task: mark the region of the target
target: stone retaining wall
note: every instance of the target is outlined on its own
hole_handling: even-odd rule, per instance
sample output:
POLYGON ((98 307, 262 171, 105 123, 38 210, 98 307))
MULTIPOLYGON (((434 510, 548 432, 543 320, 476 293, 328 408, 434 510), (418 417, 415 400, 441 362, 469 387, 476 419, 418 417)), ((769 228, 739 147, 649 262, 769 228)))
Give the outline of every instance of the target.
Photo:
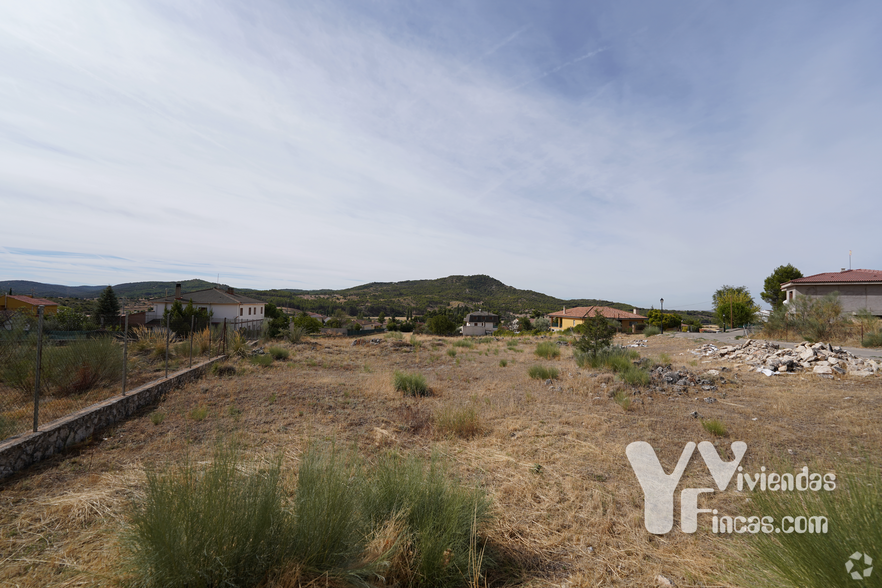
POLYGON ((43 459, 62 451, 67 447, 85 440, 96 431, 129 417, 144 407, 155 403, 170 390, 177 388, 188 382, 201 378, 210 365, 225 358, 221 356, 202 363, 191 368, 179 371, 166 378, 152 382, 127 392, 125 396, 118 395, 92 405, 79 411, 40 427, 38 431, 14 437, 0 443, 0 480, 43 459))

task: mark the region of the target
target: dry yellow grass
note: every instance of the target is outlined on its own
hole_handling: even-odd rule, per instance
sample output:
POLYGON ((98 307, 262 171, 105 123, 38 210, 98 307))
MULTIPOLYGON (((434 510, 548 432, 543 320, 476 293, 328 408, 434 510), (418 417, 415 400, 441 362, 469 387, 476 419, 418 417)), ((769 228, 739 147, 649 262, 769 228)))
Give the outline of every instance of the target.
MULTIPOLYGON (((639 440, 653 444, 666 471, 672 471, 686 442, 708 440, 726 449, 733 440, 746 440, 749 449, 742 465, 751 470, 786 459, 795 466, 810 463, 813 471, 832 471, 847 462, 881 454, 882 438, 878 422, 882 401, 880 378, 824 380, 807 374, 771 378, 736 370, 725 373, 730 382, 714 393, 718 401, 707 405, 702 391, 684 395, 637 392, 632 409, 625 412, 610 396, 623 386, 610 376, 576 368, 571 347, 562 347, 561 358, 542 362, 561 370, 553 386, 529 378, 526 371, 536 358, 495 341, 457 348, 456 358, 445 354, 452 341, 422 336, 419 350, 399 341, 352 346, 349 339, 320 339, 289 347, 292 358, 264 368, 236 360, 237 375, 224 378, 209 376, 169 395, 157 409, 167 416, 154 426, 147 411, 63 455, 49 460, 0 484, 0 586, 113 586, 117 581, 119 555, 116 537, 130 501, 141 491, 144 466, 187 454, 192 458, 208 457, 218 440, 233 436, 256 458, 282 451, 289 469, 295 468, 306 442, 316 438, 335 438, 341 445, 356 446, 367 459, 386 449, 426 456, 436 450, 451 459, 462 478, 486 488, 493 498, 497 516, 490 535, 495 548, 526 568, 521 582, 530 586, 652 586, 660 573, 682 586, 734 586, 720 554, 740 538, 713 535, 701 526, 696 534, 682 534, 677 527, 665 536, 649 535, 643 525, 643 494, 624 453, 628 443, 639 440), (481 433, 464 439, 434 430, 434 416, 445 408, 474 407, 480 419, 481 433), (392 374, 396 369, 423 373, 434 396, 408 399, 392 389, 392 374), (723 420, 731 436, 721 441, 705 431, 691 412, 723 420), (209 412, 201 422, 187 418, 192 409, 204 406, 209 412)), ((705 363, 687 351, 698 344, 658 335, 640 352, 647 357, 667 353, 675 366, 697 371, 729 365, 721 362, 705 363)), ((695 457, 679 486, 712 486, 713 481, 695 457)), ((709 507, 736 510, 743 498, 731 491, 709 497, 709 507)), ((267 580, 267 586, 293 586, 312 581, 295 570, 267 580)), ((538 339, 520 347, 532 351, 538 339)))

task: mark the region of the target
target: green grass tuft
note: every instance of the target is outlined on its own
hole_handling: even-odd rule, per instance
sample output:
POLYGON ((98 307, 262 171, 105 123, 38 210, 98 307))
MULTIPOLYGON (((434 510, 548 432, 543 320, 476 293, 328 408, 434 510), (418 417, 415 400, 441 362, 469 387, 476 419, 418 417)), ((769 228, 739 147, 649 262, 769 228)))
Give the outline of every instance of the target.
POLYGON ((506 367, 508 362, 507 361, 506 359, 501 359, 499 362, 499 366, 502 367, 506 367))
POLYGON ((254 355, 250 357, 250 362, 254 365, 265 367, 270 366, 274 360, 272 355, 268 354, 262 355, 254 355))
POLYGON ((393 386, 395 390, 401 392, 406 396, 428 396, 432 394, 429 389, 424 376, 418 373, 409 373, 396 370, 393 375, 393 386))
POLYGON ((559 373, 558 369, 553 367, 549 368, 541 365, 533 365, 528 370, 528 375, 534 379, 555 379, 558 377, 559 373))
POLYGON ((728 432, 723 422, 719 419, 713 418, 715 419, 706 419, 701 421, 703 429, 708 432, 716 436, 723 437, 728 436, 728 432))
POLYGON ((269 354, 273 359, 278 360, 285 360, 289 358, 290 354, 289 350, 281 347, 276 346, 272 346, 267 349, 269 354))
POLYGON ((535 353, 538 356, 546 359, 552 359, 560 357, 561 353, 558 345, 554 343, 545 341, 538 344, 535 353))
POLYGON ((435 415, 435 424, 440 432, 468 439, 480 433, 481 429, 480 419, 476 408, 471 406, 457 409, 451 408, 445 408, 435 415))

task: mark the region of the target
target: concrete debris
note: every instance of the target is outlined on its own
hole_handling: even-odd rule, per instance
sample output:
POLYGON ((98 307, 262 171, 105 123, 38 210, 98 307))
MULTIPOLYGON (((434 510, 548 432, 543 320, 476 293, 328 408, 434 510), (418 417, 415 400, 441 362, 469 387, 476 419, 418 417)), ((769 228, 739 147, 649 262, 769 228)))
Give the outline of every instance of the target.
POLYGON ((645 347, 647 346, 647 340, 643 339, 645 340, 637 340, 625 346, 626 347, 632 348, 645 347))
POLYGON ((690 352, 696 355, 726 360, 742 365, 769 376, 780 374, 809 371, 820 376, 832 377, 834 373, 842 375, 846 374, 864 377, 882 373, 882 362, 858 357, 843 349, 827 343, 801 343, 792 348, 781 348, 777 343, 755 340, 748 340, 741 345, 718 347, 710 342, 690 352))

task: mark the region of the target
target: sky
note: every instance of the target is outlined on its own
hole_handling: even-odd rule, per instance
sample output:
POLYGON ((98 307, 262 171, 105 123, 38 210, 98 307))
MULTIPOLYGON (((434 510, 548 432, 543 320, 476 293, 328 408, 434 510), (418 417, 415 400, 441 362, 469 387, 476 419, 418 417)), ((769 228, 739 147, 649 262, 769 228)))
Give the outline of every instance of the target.
POLYGON ((882 162, 882 5, 877 2, 740 2, 368 1, 36 1, 4 3, 0 22, 0 280, 29 280, 76 286, 200 278, 244 288, 342 289, 366 283, 487 274, 509 285, 566 299, 593 298, 675 309, 710 309, 713 292, 724 284, 747 286, 759 302, 764 280, 778 266, 791 263, 807 275, 849 267, 882 270, 882 162))

